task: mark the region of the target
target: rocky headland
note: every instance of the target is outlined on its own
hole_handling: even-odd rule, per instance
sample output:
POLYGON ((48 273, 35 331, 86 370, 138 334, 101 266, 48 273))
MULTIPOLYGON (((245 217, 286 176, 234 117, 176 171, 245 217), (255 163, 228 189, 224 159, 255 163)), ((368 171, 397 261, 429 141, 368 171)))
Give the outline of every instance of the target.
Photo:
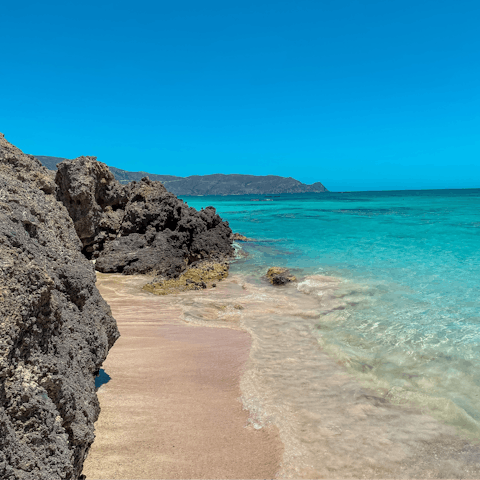
POLYGON ((0 418, 0 478, 7 480, 80 479, 84 461, 94 438, 94 425, 100 410, 95 390, 95 377, 119 334, 109 307, 96 289, 94 266, 82 254, 82 246, 67 210, 56 198, 56 186, 51 175, 34 157, 23 154, 0 134, 0 418))
MULTIPOLYGON (((168 191, 176 195, 252 195, 295 193, 320 193, 328 191, 322 183, 316 182, 310 185, 301 182, 291 177, 284 177, 273 175, 260 176, 256 175, 229 174, 196 175, 185 177, 155 174, 144 172, 131 172, 113 167, 109 167, 115 178, 122 184, 127 184, 133 181, 138 181, 145 177, 161 182, 168 191)), ((36 156, 49 170, 57 170, 57 164, 65 160, 65 158, 45 156, 36 156)))

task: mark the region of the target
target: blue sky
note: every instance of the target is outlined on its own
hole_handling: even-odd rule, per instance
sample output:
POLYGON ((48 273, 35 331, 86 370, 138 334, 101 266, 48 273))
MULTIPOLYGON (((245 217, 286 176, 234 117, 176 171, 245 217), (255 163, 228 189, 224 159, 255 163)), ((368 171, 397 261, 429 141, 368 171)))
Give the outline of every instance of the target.
POLYGON ((2 2, 0 81, 0 132, 27 153, 73 158, 80 155, 94 155, 107 164, 129 170, 185 176, 194 174, 223 173, 274 174, 293 177, 308 183, 320 181, 332 190, 363 190, 480 187, 480 1, 317 0, 171 1, 34 2, 9 0, 2 2))

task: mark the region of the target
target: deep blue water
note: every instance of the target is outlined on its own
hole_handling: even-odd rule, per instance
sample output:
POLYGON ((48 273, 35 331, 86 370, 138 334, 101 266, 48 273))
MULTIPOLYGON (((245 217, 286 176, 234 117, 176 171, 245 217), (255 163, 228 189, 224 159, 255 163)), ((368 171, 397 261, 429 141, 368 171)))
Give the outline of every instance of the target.
POLYGON ((300 278, 313 275, 328 275, 343 278, 350 297, 354 299, 349 308, 319 322, 324 348, 345 359, 349 367, 369 376, 370 381, 398 393, 398 398, 415 397, 416 401, 438 411, 438 415, 450 421, 456 416, 457 422, 469 422, 472 429, 480 420, 480 189, 465 190, 415 191, 306 194, 272 196, 182 197, 189 205, 198 209, 212 204, 235 231, 254 238, 256 242, 240 244, 249 256, 232 265, 232 272, 262 275, 270 265, 290 266, 300 278), (251 201, 268 198, 273 201, 251 201))

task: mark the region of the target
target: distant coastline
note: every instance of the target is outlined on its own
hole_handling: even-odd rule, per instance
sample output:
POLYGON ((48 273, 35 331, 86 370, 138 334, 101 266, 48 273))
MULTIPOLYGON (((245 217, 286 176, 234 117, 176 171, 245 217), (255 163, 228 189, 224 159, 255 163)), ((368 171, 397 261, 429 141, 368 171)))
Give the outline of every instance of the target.
MULTIPOLYGON (((166 175, 153 174, 145 172, 132 172, 112 167, 108 167, 120 183, 125 184, 147 177, 154 181, 160 181, 172 193, 176 195, 191 195, 195 196, 214 195, 256 195, 290 193, 323 193, 328 191, 322 183, 318 182, 308 185, 301 182, 291 177, 284 177, 273 175, 259 176, 253 175, 231 174, 195 175, 187 177, 181 177, 166 175)), ((66 159, 61 157, 35 156, 48 170, 56 170, 56 165, 66 159)))

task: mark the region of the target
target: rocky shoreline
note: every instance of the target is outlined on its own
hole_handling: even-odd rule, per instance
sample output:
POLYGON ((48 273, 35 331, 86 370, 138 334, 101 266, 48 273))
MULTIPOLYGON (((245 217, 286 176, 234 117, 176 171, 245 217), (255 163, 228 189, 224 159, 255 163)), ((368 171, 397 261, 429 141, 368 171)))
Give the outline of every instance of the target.
POLYGON ((100 412, 94 381, 109 351, 120 335, 108 305, 100 295, 95 285, 95 271, 129 274, 148 273, 156 275, 156 283, 175 280, 183 274, 186 288, 203 286, 202 274, 221 279, 229 271, 225 260, 233 255, 231 228, 209 207, 198 212, 167 191, 160 182, 153 182, 146 178, 128 185, 121 185, 105 165, 90 156, 62 162, 55 177, 32 156, 23 153, 0 134, 0 364, 0 478, 11 480, 81 479, 83 464, 94 439, 94 424, 100 412), (202 266, 206 262, 212 262, 213 268, 202 266))
POLYGON ((208 207, 198 212, 166 190, 162 184, 145 178, 138 182, 122 185, 116 180, 106 165, 97 161, 95 157, 80 157, 74 160, 67 160, 59 164, 56 176, 57 199, 64 204, 74 222, 76 231, 82 243, 85 256, 96 261, 96 270, 105 273, 142 274, 151 273, 168 278, 175 278, 195 262, 207 260, 229 258, 233 253, 230 227, 216 213, 214 207, 208 207))

